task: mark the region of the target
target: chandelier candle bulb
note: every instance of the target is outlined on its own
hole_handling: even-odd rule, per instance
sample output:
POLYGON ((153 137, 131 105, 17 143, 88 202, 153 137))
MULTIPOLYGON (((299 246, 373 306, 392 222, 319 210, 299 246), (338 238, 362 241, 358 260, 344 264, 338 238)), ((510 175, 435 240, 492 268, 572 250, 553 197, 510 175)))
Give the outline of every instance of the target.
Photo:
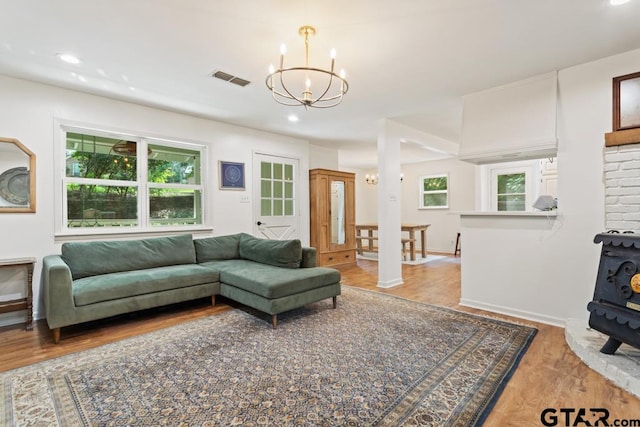
POLYGON ((286 46, 282 43, 280 51, 280 64, 278 69, 270 68, 265 82, 275 101, 286 106, 302 106, 306 108, 328 108, 339 105, 343 99, 343 95, 347 93, 349 87, 342 71, 340 75, 334 73, 336 50, 330 49, 331 62, 330 69, 326 69, 309 66, 309 38, 316 35, 316 28, 309 26, 304 26, 299 28, 298 34, 304 38, 305 58, 304 66, 284 67, 284 56, 286 52, 286 46), (319 95, 315 98, 310 88, 312 79, 319 95))

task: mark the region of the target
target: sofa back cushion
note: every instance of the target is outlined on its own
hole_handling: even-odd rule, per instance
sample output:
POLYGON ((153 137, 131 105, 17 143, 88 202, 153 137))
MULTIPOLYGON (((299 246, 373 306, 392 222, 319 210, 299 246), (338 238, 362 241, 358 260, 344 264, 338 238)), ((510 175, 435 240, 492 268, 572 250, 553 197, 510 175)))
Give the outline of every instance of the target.
POLYGON ((69 266, 74 280, 80 278, 102 274, 151 268, 171 265, 186 264, 192 264, 196 262, 194 243, 191 234, 177 236, 121 241, 65 242, 61 249, 63 259, 69 266))
POLYGON ((240 243, 239 250, 241 258, 261 263, 280 267, 291 268, 299 268, 302 257, 302 248, 300 240, 296 239, 292 240, 281 240, 259 239, 247 234, 242 234, 240 238, 240 243))
POLYGON ((233 235, 219 236, 215 237, 195 239, 194 242, 196 253, 197 262, 200 263, 218 260, 240 259, 239 248, 241 234, 235 234, 233 235))

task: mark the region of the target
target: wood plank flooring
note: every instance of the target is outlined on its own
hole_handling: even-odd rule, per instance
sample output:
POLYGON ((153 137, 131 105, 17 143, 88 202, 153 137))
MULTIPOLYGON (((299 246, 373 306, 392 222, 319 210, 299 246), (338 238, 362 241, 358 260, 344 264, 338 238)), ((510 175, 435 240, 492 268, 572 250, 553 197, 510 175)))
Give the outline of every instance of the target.
MULTIPOLYGON (((585 420, 594 420, 588 408, 605 408, 610 412, 610 422, 615 419, 640 419, 640 400, 616 386, 583 364, 566 345, 563 329, 533 322, 510 319, 536 326, 539 332, 501 396, 484 426, 541 426, 540 414, 546 408, 587 408, 585 420)), ((0 372, 82 350, 222 312, 230 307, 223 303, 212 307, 208 298, 62 329, 62 339, 59 345, 53 344, 52 335, 43 321, 37 321, 33 331, 25 331, 21 325, 0 329, 0 372)), ((450 256, 424 265, 403 265, 404 284, 395 288, 384 290, 377 288, 377 262, 360 260, 357 266, 341 267, 343 284, 391 294, 419 301, 502 318, 510 318, 459 306, 460 292, 460 258, 450 256)), ((565 415, 559 413, 558 425, 565 425, 565 415)), ((269 326, 269 317, 265 315, 265 327, 269 326)))

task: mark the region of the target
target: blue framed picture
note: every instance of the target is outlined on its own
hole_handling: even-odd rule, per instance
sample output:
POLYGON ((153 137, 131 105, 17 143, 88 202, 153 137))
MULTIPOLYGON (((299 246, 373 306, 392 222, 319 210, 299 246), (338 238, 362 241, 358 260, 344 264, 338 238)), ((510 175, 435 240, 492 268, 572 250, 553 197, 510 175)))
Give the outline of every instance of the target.
POLYGON ((245 178, 244 163, 229 162, 225 161, 219 161, 220 179, 220 189, 237 190, 245 190, 245 178))

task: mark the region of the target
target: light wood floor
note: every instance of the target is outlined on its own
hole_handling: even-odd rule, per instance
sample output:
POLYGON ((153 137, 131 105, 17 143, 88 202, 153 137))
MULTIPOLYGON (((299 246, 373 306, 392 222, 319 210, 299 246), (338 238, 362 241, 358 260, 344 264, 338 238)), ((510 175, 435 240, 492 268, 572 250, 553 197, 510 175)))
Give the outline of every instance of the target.
MULTIPOLYGON (((640 419, 640 400, 614 385, 584 365, 568 348, 561 328, 525 321, 539 328, 537 335, 486 422, 485 426, 540 426, 540 412, 546 408, 607 408, 611 419, 640 419)), ((219 313, 230 308, 226 304, 210 305, 205 299, 62 329, 62 339, 59 345, 53 344, 52 336, 45 323, 37 321, 33 331, 27 332, 19 325, 0 329, 0 372, 59 356, 79 351, 191 320, 219 313)), ((422 265, 402 265, 405 284, 389 290, 377 289, 377 262, 359 260, 357 266, 340 268, 344 284, 387 293, 419 301, 477 313, 484 312, 459 306, 460 292, 460 258, 448 257, 422 265)), ((560 418, 560 425, 564 425, 564 418, 560 418)))

